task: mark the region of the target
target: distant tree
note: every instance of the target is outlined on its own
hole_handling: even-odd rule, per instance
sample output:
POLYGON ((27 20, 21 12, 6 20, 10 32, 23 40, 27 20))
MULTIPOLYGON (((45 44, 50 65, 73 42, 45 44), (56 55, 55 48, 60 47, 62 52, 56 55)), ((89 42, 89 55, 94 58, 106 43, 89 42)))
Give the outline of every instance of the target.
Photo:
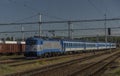
POLYGON ((15 38, 11 37, 11 41, 13 41, 13 39, 15 38))
POLYGON ((9 37, 7 37, 6 40, 10 41, 12 39, 9 37))

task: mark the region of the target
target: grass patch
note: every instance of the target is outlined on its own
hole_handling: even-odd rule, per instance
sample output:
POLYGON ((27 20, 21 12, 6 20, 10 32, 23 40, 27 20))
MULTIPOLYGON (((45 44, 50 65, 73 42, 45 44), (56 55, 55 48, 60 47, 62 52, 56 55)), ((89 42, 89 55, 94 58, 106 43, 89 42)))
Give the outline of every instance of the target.
POLYGON ((38 60, 37 61, 36 60, 32 60, 32 61, 19 62, 19 63, 15 63, 15 64, 19 64, 19 63, 26 63, 26 62, 35 62, 35 63, 31 63, 31 64, 25 64, 25 65, 16 66, 16 67, 13 66, 13 67, 10 67, 8 64, 5 65, 4 63, 3 66, 1 66, 1 68, 0 68, 0 76, 1 76, 1 73, 2 75, 9 74, 14 72, 15 73, 15 72, 26 71, 26 70, 35 69, 35 68, 39 68, 39 67, 47 66, 47 65, 56 64, 56 63, 60 63, 65 61, 71 60, 71 58, 74 58, 74 57, 69 57, 69 58, 61 58, 61 59, 56 59, 57 60, 45 61, 45 60, 42 60, 42 61, 38 60), (4 73, 2 71, 4 71, 4 73), (2 69, 4 69, 2 70, 2 69))
POLYGON ((37 62, 34 64, 38 65, 42 65, 47 63, 44 61, 36 61, 37 62))
POLYGON ((12 68, 7 65, 5 65, 1 64, 0 67, 0 75, 7 74, 11 73, 10 72, 14 71, 12 68))
POLYGON ((115 75, 120 76, 120 68, 114 73, 115 76, 117 76, 115 75))
POLYGON ((14 58, 25 57, 22 55, 12 55, 8 56, 0 56, 0 60, 4 60, 12 58, 14 58))

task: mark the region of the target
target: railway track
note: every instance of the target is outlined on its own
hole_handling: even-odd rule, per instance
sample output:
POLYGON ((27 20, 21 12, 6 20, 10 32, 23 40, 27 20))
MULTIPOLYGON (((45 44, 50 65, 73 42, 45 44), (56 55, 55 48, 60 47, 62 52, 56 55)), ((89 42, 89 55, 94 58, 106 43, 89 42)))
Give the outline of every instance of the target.
MULTIPOLYGON (((27 71, 14 73, 13 74, 5 75, 6 76, 49 76, 47 75, 52 76, 59 76, 57 75, 62 76, 68 76, 68 75, 72 76, 77 75, 80 70, 80 69, 84 68, 85 70, 84 66, 88 66, 88 64, 86 65, 81 65, 79 63, 92 59, 98 57, 103 56, 99 54, 99 55, 90 56, 88 57, 80 58, 76 59, 61 63, 58 63, 53 65, 49 65, 41 68, 40 66, 40 68, 32 69, 27 71), (77 64, 78 64, 80 65, 76 65, 77 64)), ((95 64, 91 63, 93 64, 89 64, 89 67, 91 65, 92 66, 96 64, 94 63, 95 64)))
MULTIPOLYGON (((34 59, 30 60, 25 58, 24 56, 20 57, 12 57, 11 59, 11 56, 8 60, 8 58, 4 60, 4 59, 1 60, 0 58, 0 64, 10 64, 10 66, 17 66, 26 64, 30 63, 28 64, 32 63, 31 64, 35 62, 36 61, 40 60, 41 61, 46 60, 44 61, 49 61, 62 58, 70 57, 79 55, 83 55, 84 53, 80 53, 82 54, 78 54, 68 55, 64 55, 55 57, 43 58, 38 59, 40 58, 36 59, 34 59), (29 61, 31 62, 26 62, 29 61), (20 62, 20 63, 19 64, 19 62, 20 62), (24 63, 21 63, 22 62, 24 63), (12 63, 13 63, 13 64, 12 65, 12 63), (14 65, 14 63, 15 63, 15 64, 14 65)), ((100 52, 95 52, 98 53, 102 53, 100 52)), ((114 52, 116 50, 115 48, 114 52)), ((88 54, 90 53, 85 53, 87 54, 88 54)), ((104 53, 103 50, 102 52, 104 53)))
POLYGON ((86 58, 88 57, 94 57, 98 55, 98 56, 103 55, 107 53, 110 53, 108 52, 99 52, 95 55, 91 54, 92 53, 85 54, 85 56, 82 54, 76 54, 70 55, 60 56, 48 58, 45 58, 32 60, 28 61, 30 60, 26 61, 23 61, 10 64, 7 64, 11 67, 15 67, 23 65, 32 64, 33 64, 39 61, 45 61, 45 62, 57 60, 67 58, 79 57, 83 57, 82 56, 86 58), (89 54, 90 54, 90 55, 89 56, 89 54), (92 55, 93 55, 94 56, 92 56, 92 55))
POLYGON ((62 56, 52 57, 46 58, 42 58, 38 59, 40 58, 30 59, 26 59, 25 57, 15 58, 10 59, 12 58, 4 60, 2 60, 0 62, 0 64, 10 64, 10 66, 17 66, 18 64, 18 66, 21 65, 27 64, 30 63, 28 64, 32 63, 36 63, 34 62, 39 60, 41 61, 45 60, 43 61, 49 61, 58 59, 63 58, 75 56, 79 56, 83 54, 75 54, 73 55, 68 55, 62 56), (24 63, 19 63, 22 62, 24 63), (28 61, 28 62, 27 63, 27 61, 28 61))
MULTIPOLYGON (((43 59, 45 58, 41 59, 38 59, 26 62, 19 63, 11 64, 8 66, 14 67, 24 65, 36 63, 38 61, 51 61, 65 58, 72 57, 81 57, 83 55, 81 54, 76 54, 78 55, 73 55, 61 56, 48 58, 43 59)), ((107 53, 99 53, 101 54, 92 55, 88 55, 87 57, 87 54, 85 58, 92 57, 94 57, 98 55, 99 55, 99 56, 107 53)))
POLYGON ((108 57, 96 62, 89 65, 84 66, 84 68, 80 70, 77 70, 71 73, 70 72, 70 76, 100 76, 104 73, 106 66, 110 65, 108 64, 112 64, 110 63, 112 62, 120 56, 120 53, 116 53, 118 54, 115 54, 111 56, 108 57))
POLYGON ((21 56, 18 55, 14 56, 0 56, 0 61, 11 59, 11 60, 16 59, 20 59, 24 57, 23 55, 21 56))
MULTIPOLYGON (((84 53, 83 54, 79 54, 67 55, 60 56, 47 58, 33 59, 31 60, 27 59, 24 57, 17 58, 11 59, 0 61, 0 64, 8 64, 8 65, 13 67, 27 64, 32 64, 37 62, 38 61, 50 61, 59 59, 63 58, 72 57, 78 56, 82 56, 84 53)), ((98 52, 96 53, 104 54, 104 52, 98 52)), ((91 54, 92 53, 87 53, 86 55, 87 57, 87 54, 91 54)))
POLYGON ((0 60, 0 64, 6 64, 18 62, 25 61, 25 57, 20 57, 18 58, 13 58, 2 60, 0 60))

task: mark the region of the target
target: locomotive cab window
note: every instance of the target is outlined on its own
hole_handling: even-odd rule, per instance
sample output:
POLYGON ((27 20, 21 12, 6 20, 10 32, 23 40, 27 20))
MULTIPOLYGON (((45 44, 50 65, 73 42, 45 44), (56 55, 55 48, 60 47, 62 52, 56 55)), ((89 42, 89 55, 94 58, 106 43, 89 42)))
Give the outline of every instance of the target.
POLYGON ((31 41, 27 41, 26 44, 29 45, 34 45, 38 42, 35 40, 29 40, 31 41))

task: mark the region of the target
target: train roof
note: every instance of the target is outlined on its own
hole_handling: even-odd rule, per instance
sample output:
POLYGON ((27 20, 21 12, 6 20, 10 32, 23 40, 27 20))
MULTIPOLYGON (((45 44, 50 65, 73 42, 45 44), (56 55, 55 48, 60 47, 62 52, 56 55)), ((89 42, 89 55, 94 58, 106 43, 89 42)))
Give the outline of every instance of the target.
POLYGON ((26 41, 33 40, 45 41, 43 40, 47 41, 61 41, 57 39, 45 38, 47 39, 35 37, 31 37, 27 39, 26 40, 26 41))
POLYGON ((0 41, 0 43, 9 44, 25 44, 25 41, 0 41))
POLYGON ((45 41, 43 40, 48 41, 57 41, 70 42, 81 42, 81 43, 85 42, 89 43, 93 43, 106 44, 111 44, 111 42, 106 42, 108 43, 104 42, 99 42, 87 41, 80 40, 76 39, 78 40, 74 39, 61 39, 49 38, 36 37, 31 37, 26 40, 32 40, 30 39, 37 40, 45 41))

